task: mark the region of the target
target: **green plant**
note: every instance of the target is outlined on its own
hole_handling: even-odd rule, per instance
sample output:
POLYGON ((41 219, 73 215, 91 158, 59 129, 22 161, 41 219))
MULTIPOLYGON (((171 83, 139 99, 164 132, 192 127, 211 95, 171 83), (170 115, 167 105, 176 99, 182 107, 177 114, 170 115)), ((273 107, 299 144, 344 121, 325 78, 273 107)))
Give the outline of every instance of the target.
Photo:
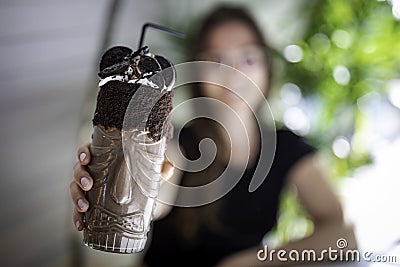
MULTIPOLYGON (((351 175, 355 169, 371 162, 371 158, 365 133, 367 120, 359 104, 360 99, 367 95, 379 95, 386 97, 386 87, 387 81, 400 77, 400 23, 392 14, 392 7, 386 1, 360 0, 332 0, 316 2, 304 38, 293 44, 301 48, 302 54, 301 59, 291 63, 287 59, 288 55, 279 54, 285 68, 285 75, 282 80, 281 84, 289 82, 296 84, 301 90, 306 99, 317 99, 318 106, 313 108, 317 114, 307 138, 319 149, 333 180, 338 181, 342 177, 351 175), (333 154, 332 145, 341 135, 348 140, 350 145, 349 154, 340 155, 333 154)), ((308 234, 312 230, 312 226, 299 205, 294 200, 294 195, 287 191, 283 196, 281 206, 280 219, 274 237, 281 242, 286 242, 294 237, 298 237, 299 233, 289 230, 294 229, 292 222, 301 222, 306 220, 303 235, 308 234)))
POLYGON ((302 60, 296 63, 285 62, 286 72, 283 82, 290 82, 298 85, 301 89, 306 98, 311 97, 318 99, 319 104, 318 113, 315 123, 307 137, 311 140, 314 145, 326 151, 332 171, 332 177, 338 177, 348 175, 356 168, 370 162, 370 157, 368 151, 368 140, 363 140, 365 117, 358 104, 359 100, 364 96, 371 93, 386 95, 386 82, 400 76, 400 22, 393 17, 391 6, 386 2, 381 1, 349 0, 331 0, 321 1, 316 5, 304 38, 296 43, 303 51, 302 60), (353 146, 348 155, 340 158, 331 153, 331 145, 338 136, 346 136, 353 146))

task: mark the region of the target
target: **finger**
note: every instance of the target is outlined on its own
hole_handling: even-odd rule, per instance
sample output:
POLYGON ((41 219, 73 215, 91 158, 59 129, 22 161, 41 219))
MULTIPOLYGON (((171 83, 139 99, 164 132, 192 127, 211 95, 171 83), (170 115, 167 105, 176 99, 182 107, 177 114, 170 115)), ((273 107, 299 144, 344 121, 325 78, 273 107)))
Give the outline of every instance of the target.
POLYGON ((77 151, 77 155, 79 162, 83 165, 87 165, 90 163, 90 159, 91 157, 89 148, 90 144, 89 142, 86 142, 79 147, 77 151))
POLYGON ((81 165, 80 162, 76 162, 73 168, 73 175, 75 183, 79 185, 82 189, 82 190, 87 191, 91 189, 93 185, 93 180, 90 176, 86 169, 86 166, 81 165))
POLYGON ((74 209, 73 214, 73 222, 75 226, 76 230, 81 231, 83 230, 83 213, 78 212, 76 209, 74 209))
POLYGON ((89 206, 89 204, 87 200, 85 198, 84 191, 74 182, 76 181, 72 181, 70 185, 70 191, 71 197, 75 206, 75 209, 79 212, 86 212, 89 206))
POLYGON ((168 161, 164 161, 161 172, 162 177, 166 180, 169 180, 172 176, 174 171, 174 167, 172 163, 168 161))

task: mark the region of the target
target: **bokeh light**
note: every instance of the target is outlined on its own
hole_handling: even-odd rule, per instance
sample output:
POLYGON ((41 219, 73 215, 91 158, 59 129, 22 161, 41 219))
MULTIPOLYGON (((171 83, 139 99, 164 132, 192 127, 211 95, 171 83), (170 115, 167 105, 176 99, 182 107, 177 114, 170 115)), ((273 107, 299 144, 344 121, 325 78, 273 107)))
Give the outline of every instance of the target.
POLYGON ((332 148, 333 152, 337 157, 342 158, 346 158, 350 153, 351 147, 349 142, 346 137, 340 136, 333 141, 332 148))
POLYGON ((295 63, 300 62, 303 58, 303 51, 301 47, 297 45, 289 45, 284 48, 284 55, 285 57, 288 62, 295 63))
POLYGON ((392 13, 394 17, 398 20, 400 20, 400 0, 391 0, 392 8, 392 13))
POLYGON ((347 67, 340 65, 335 67, 333 72, 333 76, 336 82, 340 85, 346 85, 350 82, 351 76, 351 75, 347 67))
POLYGON ((392 104, 398 108, 400 108, 400 79, 395 79, 388 82, 388 96, 389 100, 392 104))
POLYGON ((300 135, 305 135, 309 132, 310 128, 310 120, 303 110, 297 107, 290 107, 284 112, 284 116, 283 117, 285 125, 290 129, 296 133, 300 135))
POLYGON ((299 104, 300 100, 301 102, 302 95, 300 89, 296 84, 292 83, 285 83, 282 87, 280 91, 280 95, 282 100, 286 105, 291 106, 299 104))
POLYGON ((319 53, 324 53, 328 52, 331 46, 331 43, 329 37, 322 33, 317 33, 312 37, 310 41, 311 49, 314 51, 321 52, 319 53))
POLYGON ((352 38, 350 34, 347 31, 339 29, 339 30, 334 31, 332 35, 332 39, 336 46, 345 49, 350 47, 352 43, 352 38))

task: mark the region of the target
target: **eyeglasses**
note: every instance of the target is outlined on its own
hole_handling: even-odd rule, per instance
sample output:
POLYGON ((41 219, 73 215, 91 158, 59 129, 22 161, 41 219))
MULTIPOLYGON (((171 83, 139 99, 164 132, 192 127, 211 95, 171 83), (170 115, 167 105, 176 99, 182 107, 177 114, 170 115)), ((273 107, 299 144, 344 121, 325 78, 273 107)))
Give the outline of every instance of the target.
POLYGON ((207 50, 199 54, 197 58, 198 60, 215 62, 220 64, 220 65, 213 65, 213 68, 217 69, 222 64, 231 66, 241 71, 245 72, 265 65, 266 58, 265 57, 265 50, 261 46, 255 45, 245 45, 247 46, 242 46, 236 49, 220 50, 207 50))

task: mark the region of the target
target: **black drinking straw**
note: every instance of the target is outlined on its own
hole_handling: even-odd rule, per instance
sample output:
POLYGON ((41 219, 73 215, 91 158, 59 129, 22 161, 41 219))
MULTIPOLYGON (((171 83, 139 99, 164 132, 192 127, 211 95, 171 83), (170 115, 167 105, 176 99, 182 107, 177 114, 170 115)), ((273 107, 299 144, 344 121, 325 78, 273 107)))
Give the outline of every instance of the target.
POLYGON ((141 35, 140 38, 138 50, 139 49, 142 47, 145 36, 146 30, 148 27, 156 29, 167 33, 178 37, 180 38, 184 38, 185 36, 185 34, 163 26, 154 23, 146 22, 142 27, 141 35))

